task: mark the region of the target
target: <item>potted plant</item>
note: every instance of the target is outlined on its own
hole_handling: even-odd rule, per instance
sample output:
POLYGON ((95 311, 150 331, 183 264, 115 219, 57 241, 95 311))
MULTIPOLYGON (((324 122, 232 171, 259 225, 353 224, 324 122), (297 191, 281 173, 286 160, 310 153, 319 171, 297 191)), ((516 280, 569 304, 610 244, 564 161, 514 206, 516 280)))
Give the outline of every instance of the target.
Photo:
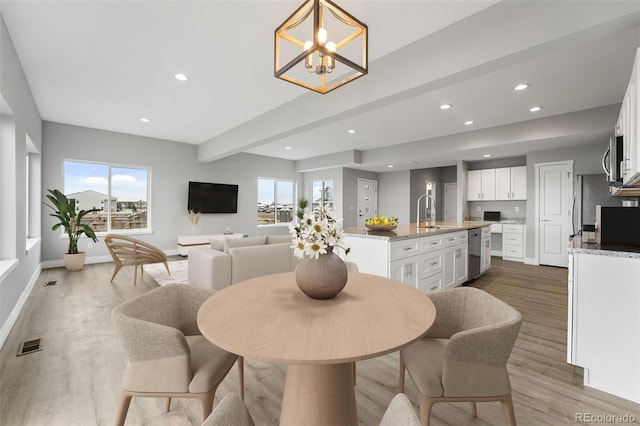
POLYGON ((95 242, 99 241, 90 225, 82 223, 83 217, 89 213, 100 211, 100 209, 95 208, 88 210, 80 210, 76 213, 76 200, 67 198, 63 193, 56 189, 46 189, 49 193, 47 196, 52 205, 44 203, 55 212, 49 215, 56 218, 59 221, 51 228, 54 232, 62 226, 69 239, 68 251, 64 256, 64 263, 66 268, 71 271, 79 270, 83 267, 85 259, 85 252, 78 252, 78 241, 81 235, 84 234, 95 242))

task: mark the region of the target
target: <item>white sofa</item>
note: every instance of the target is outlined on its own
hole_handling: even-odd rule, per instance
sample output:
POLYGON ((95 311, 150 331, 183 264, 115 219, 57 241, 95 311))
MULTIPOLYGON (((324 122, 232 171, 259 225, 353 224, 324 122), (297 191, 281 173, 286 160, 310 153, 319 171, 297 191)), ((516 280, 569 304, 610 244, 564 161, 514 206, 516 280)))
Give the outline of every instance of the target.
POLYGON ((218 240, 211 239, 210 246, 192 248, 188 255, 188 279, 191 284, 199 287, 218 290, 222 289, 234 283, 260 276, 284 272, 294 271, 298 260, 293 254, 291 239, 290 235, 280 235, 276 236, 269 236, 218 240))

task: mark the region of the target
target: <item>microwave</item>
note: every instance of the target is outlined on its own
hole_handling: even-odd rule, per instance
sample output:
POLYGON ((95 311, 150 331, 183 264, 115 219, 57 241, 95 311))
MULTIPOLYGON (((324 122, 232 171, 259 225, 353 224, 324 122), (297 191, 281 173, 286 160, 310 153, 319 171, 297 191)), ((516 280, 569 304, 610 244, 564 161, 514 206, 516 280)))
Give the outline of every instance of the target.
POLYGON ((596 205, 596 217, 597 243, 605 245, 630 246, 640 247, 640 207, 608 207, 596 205))
POLYGON ((607 176, 607 180, 610 186, 622 186, 623 180, 623 170, 622 168, 624 163, 623 152, 623 135, 618 136, 614 136, 610 138, 609 146, 605 152, 602 162, 603 169, 607 176))

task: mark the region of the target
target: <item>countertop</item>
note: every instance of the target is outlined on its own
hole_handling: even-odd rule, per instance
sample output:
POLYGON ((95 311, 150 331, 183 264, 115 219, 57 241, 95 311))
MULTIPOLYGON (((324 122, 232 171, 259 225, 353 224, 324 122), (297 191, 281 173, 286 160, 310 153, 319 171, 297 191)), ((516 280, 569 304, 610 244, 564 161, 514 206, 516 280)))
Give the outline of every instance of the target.
POLYGON ((414 238, 460 231, 490 226, 491 222, 477 221, 466 221, 461 223, 451 222, 436 222, 434 227, 429 228, 423 227, 417 227, 416 223, 398 224, 396 229, 392 231, 376 231, 370 230, 365 227, 352 227, 343 229, 346 236, 387 239, 392 240, 414 238))
POLYGON ((607 245, 603 245, 596 243, 590 243, 583 241, 581 237, 576 237, 569 243, 568 252, 571 253, 582 253, 616 257, 640 258, 640 246, 627 246, 607 245))

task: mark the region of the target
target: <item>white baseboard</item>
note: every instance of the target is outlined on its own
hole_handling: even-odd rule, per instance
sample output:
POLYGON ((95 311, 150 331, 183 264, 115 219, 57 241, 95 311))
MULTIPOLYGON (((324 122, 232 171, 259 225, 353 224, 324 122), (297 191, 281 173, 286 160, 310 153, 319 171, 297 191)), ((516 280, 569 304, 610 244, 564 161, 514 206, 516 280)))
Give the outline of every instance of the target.
POLYGON ((525 259, 524 263, 528 265, 539 265, 539 264, 536 258, 525 258, 525 259))
POLYGON ((14 306, 10 314, 0 330, 0 348, 2 348, 8 336, 19 316, 40 274, 42 268, 40 264, 34 272, 28 284, 20 296, 17 302, 14 306))
MULTIPOLYGON (((93 256, 85 258, 85 264, 89 264, 104 263, 113 262, 113 258, 109 255, 104 255, 102 256, 93 256)), ((45 261, 41 263, 41 268, 44 269, 64 267, 64 263, 63 259, 57 259, 59 260, 45 261)), ((168 256, 178 255, 178 248, 170 250, 162 250, 168 256)))

